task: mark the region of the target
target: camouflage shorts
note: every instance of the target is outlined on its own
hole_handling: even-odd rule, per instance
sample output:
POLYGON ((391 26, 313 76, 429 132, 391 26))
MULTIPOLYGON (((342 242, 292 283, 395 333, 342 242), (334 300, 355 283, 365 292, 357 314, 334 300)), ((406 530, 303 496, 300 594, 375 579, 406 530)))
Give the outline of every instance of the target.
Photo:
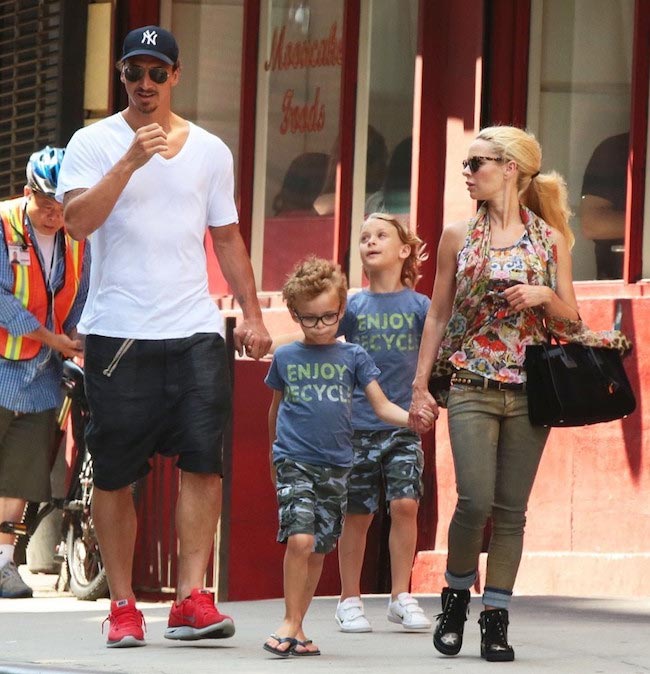
POLYGON ((318 466, 284 459, 276 464, 276 486, 279 511, 279 528, 277 538, 279 542, 286 543, 289 536, 302 533, 314 535, 314 552, 327 553, 334 549, 342 529, 342 524, 346 509, 349 468, 330 466, 318 466))
POLYGON ((354 464, 350 475, 348 491, 348 512, 356 514, 374 513, 378 510, 382 483, 384 488, 387 502, 405 498, 419 500, 423 492, 422 478, 424 459, 419 436, 409 429, 403 429, 376 431, 355 431, 353 439, 354 457, 354 464))

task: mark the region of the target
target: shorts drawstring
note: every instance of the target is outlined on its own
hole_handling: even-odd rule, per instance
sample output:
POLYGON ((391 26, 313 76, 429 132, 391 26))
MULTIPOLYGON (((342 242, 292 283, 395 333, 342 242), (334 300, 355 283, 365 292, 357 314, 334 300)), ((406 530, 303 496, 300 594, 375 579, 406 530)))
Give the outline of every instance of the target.
POLYGON ((117 367, 120 361, 130 347, 131 347, 135 340, 130 338, 128 338, 123 341, 113 358, 109 365, 103 370, 103 374, 107 377, 111 377, 114 371, 117 367))

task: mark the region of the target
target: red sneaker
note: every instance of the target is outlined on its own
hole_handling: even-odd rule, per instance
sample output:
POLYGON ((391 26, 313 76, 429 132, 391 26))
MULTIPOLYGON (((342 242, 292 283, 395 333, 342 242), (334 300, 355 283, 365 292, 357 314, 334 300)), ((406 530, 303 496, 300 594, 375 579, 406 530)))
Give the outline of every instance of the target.
POLYGON ((108 621, 110 626, 107 641, 107 647, 126 647, 145 646, 144 633, 145 622, 142 612, 138 610, 134 599, 122 599, 124 600, 111 601, 111 609, 109 614, 102 624, 102 632, 105 623, 108 621))
POLYGON ((232 618, 219 612, 214 602, 214 594, 206 589, 193 589, 190 596, 178 604, 174 604, 171 608, 167 628, 164 634, 165 638, 179 640, 195 640, 209 638, 219 639, 234 636, 235 628, 232 618))

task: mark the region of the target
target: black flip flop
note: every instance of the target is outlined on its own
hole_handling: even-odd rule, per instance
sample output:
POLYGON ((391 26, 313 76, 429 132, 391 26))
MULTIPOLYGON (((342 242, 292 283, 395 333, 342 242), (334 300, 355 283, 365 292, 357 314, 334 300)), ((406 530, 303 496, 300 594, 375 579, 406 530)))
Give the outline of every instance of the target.
POLYGON ((278 642, 278 646, 285 643, 290 643, 289 647, 285 650, 280 650, 277 646, 275 647, 271 646, 265 642, 263 645, 263 649, 279 657, 289 657, 296 645, 301 642, 292 637, 281 637, 275 634, 271 634, 268 638, 274 639, 278 642))
POLYGON ((314 650, 315 651, 305 650, 300 652, 295 650, 297 646, 301 646, 305 648, 314 642, 310 639, 304 641, 296 640, 296 644, 290 649, 290 655, 298 657, 309 656, 320 656, 322 652, 318 649, 314 650))

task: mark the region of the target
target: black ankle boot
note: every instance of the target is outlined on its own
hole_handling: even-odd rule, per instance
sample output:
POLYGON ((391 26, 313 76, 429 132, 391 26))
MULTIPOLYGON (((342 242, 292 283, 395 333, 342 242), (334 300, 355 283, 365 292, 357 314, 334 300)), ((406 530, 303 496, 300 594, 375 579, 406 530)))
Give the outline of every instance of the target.
POLYGON ((470 590, 456 590, 445 586, 441 595, 442 613, 437 616, 438 620, 433 637, 434 647, 440 652, 446 655, 457 655, 462 646, 464 624, 469 613, 470 590))
POLYGON ((493 609, 481 612, 480 617, 478 622, 481 630, 481 657, 489 661, 514 661, 514 649, 508 644, 507 637, 507 630, 509 623, 508 611, 505 609, 493 609))

